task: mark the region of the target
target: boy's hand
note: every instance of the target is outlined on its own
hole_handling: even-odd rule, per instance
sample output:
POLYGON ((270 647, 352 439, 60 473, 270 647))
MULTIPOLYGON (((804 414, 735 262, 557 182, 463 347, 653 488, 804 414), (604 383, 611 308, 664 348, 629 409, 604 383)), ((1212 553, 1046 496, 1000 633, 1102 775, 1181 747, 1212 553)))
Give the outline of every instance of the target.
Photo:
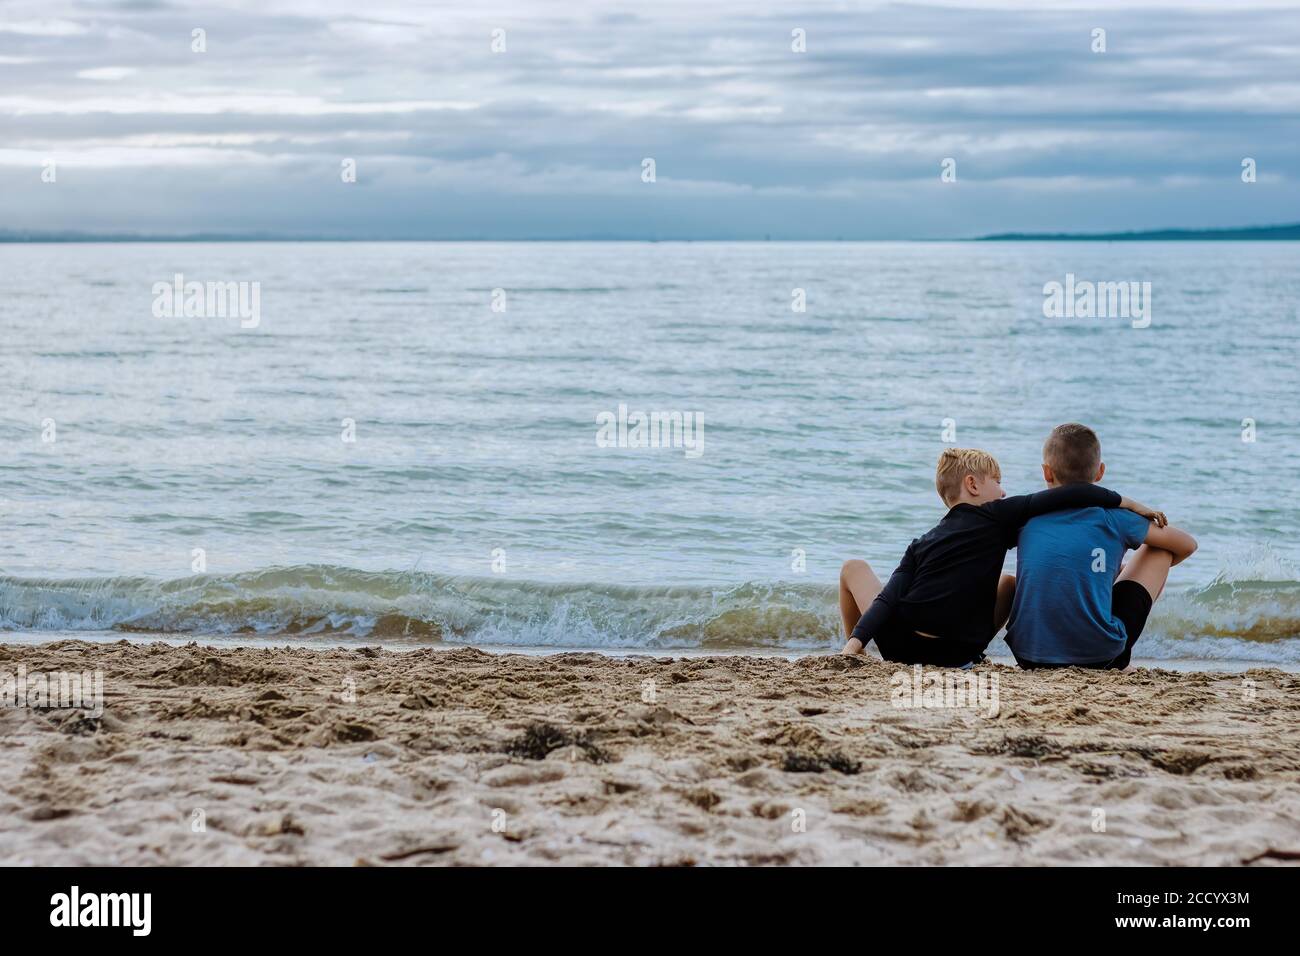
POLYGON ((1158 528, 1164 528, 1168 523, 1167 518, 1164 513, 1150 508, 1123 495, 1120 507, 1134 512, 1155 523, 1158 528))

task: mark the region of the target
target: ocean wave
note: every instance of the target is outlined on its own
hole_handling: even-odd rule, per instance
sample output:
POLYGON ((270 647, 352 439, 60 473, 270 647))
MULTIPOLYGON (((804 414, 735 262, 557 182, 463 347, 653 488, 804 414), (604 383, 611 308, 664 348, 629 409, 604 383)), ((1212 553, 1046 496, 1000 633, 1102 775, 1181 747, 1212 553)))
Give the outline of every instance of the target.
MULTIPOLYGON (((0 577, 0 629, 31 631, 107 631, 205 636, 238 635, 308 639, 314 636, 398 642, 527 647, 589 647, 594 649, 832 651, 842 640, 834 586, 782 582, 710 587, 653 587, 519 581, 502 577, 457 577, 421 572, 371 572, 316 565, 274 568, 231 575, 199 575, 170 581, 139 577, 86 578, 67 580, 0 577)), ((1207 587, 1167 592, 1156 605, 1136 656, 1148 659, 1242 660, 1284 664, 1300 663, 1300 581, 1244 579, 1222 575, 1207 587)), ((1005 646, 998 640, 990 651, 1004 654, 1005 646)))
POLYGON ((80 631, 84 630, 194 634, 323 635, 526 646, 590 646, 594 648, 735 648, 814 649, 834 643, 837 625, 833 591, 817 585, 747 584, 719 588, 661 587, 541 583, 490 577, 456 577, 417 572, 368 572, 329 566, 298 566, 227 575, 202 575, 166 581, 132 577, 59 580, 0 577, 0 629, 80 631))

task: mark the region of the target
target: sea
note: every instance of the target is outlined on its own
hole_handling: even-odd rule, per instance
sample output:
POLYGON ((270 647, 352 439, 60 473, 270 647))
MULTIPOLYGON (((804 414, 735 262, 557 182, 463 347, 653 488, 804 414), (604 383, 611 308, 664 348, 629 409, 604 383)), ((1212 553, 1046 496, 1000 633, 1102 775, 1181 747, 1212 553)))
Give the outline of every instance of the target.
POLYGON ((213 242, 0 244, 0 520, 0 643, 68 639, 599 651, 606 653, 835 653, 843 639, 835 595, 841 562, 864 557, 884 578, 909 542, 943 517, 933 469, 943 447, 977 446, 999 458, 1008 495, 1041 489, 1040 445, 1056 423, 1084 421, 1102 437, 1106 486, 1160 509, 1200 541, 1200 551, 1174 570, 1134 656, 1164 666, 1300 666, 1300 244, 1292 242, 1045 242, 213 242), (1091 303, 1074 298, 1089 283, 1101 290, 1091 303))

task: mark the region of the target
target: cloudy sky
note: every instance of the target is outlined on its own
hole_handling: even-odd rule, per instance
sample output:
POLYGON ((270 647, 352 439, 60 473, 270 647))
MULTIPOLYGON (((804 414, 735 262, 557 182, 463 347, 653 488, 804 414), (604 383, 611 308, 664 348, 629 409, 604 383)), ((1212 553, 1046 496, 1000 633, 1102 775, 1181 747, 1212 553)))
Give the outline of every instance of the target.
POLYGON ((1300 222, 1300 2, 1128 3, 954 0, 926 3, 628 0, 443 3, 408 0, 225 0, 221 2, 2 0, 0 15, 0 230, 462 238, 957 238, 1003 231, 1086 231, 1300 222), (1258 182, 1241 182, 1245 157, 1256 160, 1258 182), (956 183, 940 182, 944 159, 956 161, 956 183), (341 181, 344 159, 356 160, 357 183, 341 181), (655 159, 656 182, 641 181, 645 158, 655 159), (206 53, 192 50, 195 29, 206 31, 206 53), (1095 29, 1105 29, 1105 53, 1092 52, 1095 29), (791 50, 795 30, 806 35, 806 53, 791 50), (56 181, 42 182, 43 164, 53 160, 56 181), (504 31, 504 51, 491 49, 495 30, 504 31))

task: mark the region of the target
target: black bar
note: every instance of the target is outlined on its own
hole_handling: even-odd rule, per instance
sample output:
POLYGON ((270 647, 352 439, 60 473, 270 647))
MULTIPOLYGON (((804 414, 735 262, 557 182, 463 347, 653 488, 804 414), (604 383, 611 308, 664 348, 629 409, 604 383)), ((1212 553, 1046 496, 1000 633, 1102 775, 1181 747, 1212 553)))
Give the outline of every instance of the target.
POLYGON ((572 940, 610 944, 642 937, 667 943, 690 926, 727 937, 764 939, 777 923, 803 933, 817 925, 838 935, 853 924, 917 932, 918 943, 930 932, 991 932, 991 939, 1014 939, 1031 930, 1039 941, 1067 943, 1094 937, 1164 939, 1197 935, 1230 942, 1249 930, 1286 931, 1293 921, 1294 871, 1284 860, 1264 860, 1254 866, 1232 869, 881 869, 672 869, 644 870, 385 868, 325 869, 8 869, 4 894, 7 944, 31 937, 135 941, 144 939, 211 944, 267 943, 280 939, 293 944, 392 941, 413 936, 432 946, 488 944, 506 938, 572 940), (143 917, 143 895, 117 926, 52 926, 60 893, 70 905, 74 885, 84 914, 99 908, 99 894, 149 894, 149 935, 136 936, 129 916, 143 917))

